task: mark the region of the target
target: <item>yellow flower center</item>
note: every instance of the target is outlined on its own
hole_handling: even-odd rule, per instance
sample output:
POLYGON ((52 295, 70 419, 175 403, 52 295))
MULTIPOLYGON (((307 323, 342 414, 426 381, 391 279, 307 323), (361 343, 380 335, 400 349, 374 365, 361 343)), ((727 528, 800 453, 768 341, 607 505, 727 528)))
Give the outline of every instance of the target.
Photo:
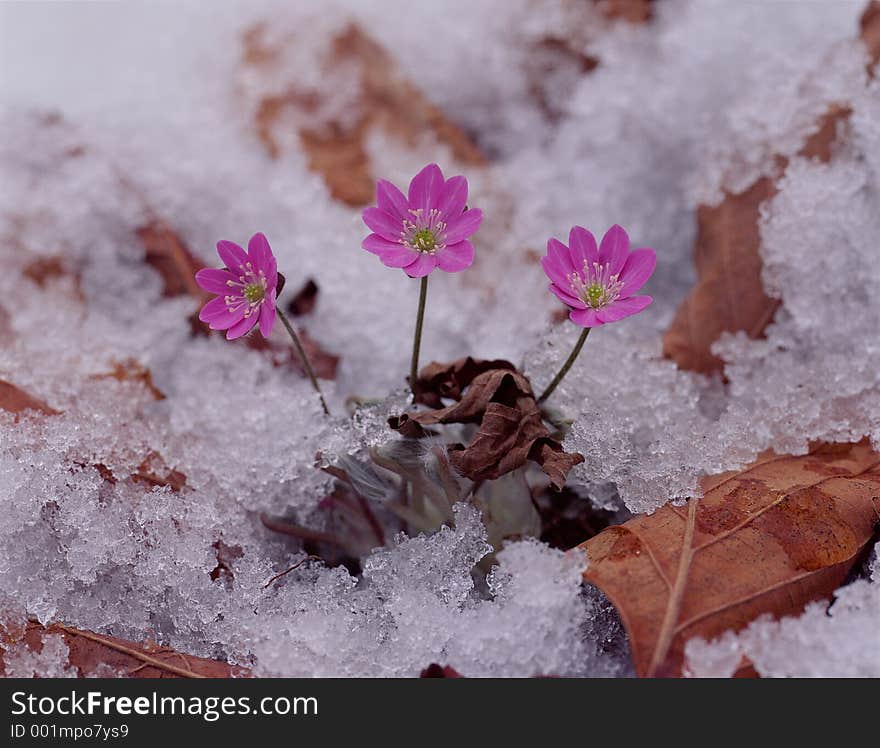
POLYGON ((243 291, 243 294, 247 301, 252 304, 261 301, 265 296, 265 287, 260 283, 251 283, 246 285, 243 291))
POLYGON ((429 252, 435 249, 437 242, 435 233, 429 229, 422 229, 415 232, 412 237, 412 243, 414 248, 423 252, 429 252))

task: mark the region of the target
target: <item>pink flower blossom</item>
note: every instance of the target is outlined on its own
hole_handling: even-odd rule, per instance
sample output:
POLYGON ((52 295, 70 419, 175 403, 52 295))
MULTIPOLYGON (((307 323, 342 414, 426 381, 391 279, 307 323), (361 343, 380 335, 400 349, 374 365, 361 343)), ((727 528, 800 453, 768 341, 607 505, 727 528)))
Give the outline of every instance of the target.
POLYGON ((445 272, 459 272, 471 266, 474 256, 474 248, 468 238, 477 231, 482 219, 482 212, 477 209, 466 209, 468 182, 463 176, 455 176, 445 180, 438 164, 428 164, 411 180, 407 197, 396 187, 385 179, 377 182, 377 206, 363 210, 363 220, 373 232, 362 243, 363 248, 376 255, 388 267, 401 268, 411 277, 425 277, 438 267, 445 272))
POLYGON ((203 269, 197 272, 195 277, 199 286, 206 291, 218 295, 202 308, 198 318, 215 330, 227 330, 227 339, 232 340, 245 335, 258 323, 260 331, 267 339, 272 330, 276 315, 275 303, 278 280, 277 263, 265 234, 257 233, 250 238, 247 252, 234 242, 222 240, 217 243, 217 253, 226 265, 225 269, 203 269))
POLYGON ((652 275, 656 265, 656 255, 653 249, 643 248, 629 252, 629 237, 620 225, 614 225, 607 231, 598 247, 594 236, 584 228, 576 226, 571 229, 568 247, 552 237, 548 242, 547 255, 540 260, 545 273, 552 282, 548 289, 572 309, 569 319, 583 327, 593 327, 616 321, 635 314, 646 308, 654 300, 648 295, 635 295, 652 275))

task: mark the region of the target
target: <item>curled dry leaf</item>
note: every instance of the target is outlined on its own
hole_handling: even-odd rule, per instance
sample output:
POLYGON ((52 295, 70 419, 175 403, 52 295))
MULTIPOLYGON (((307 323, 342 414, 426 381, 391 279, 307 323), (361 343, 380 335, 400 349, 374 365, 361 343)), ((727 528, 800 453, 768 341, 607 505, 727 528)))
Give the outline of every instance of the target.
POLYGON ((224 662, 195 657, 152 644, 141 644, 70 627, 57 623, 45 627, 35 622, 28 622, 24 630, 12 628, 0 641, 0 678, 5 674, 4 651, 10 647, 23 645, 35 652, 41 652, 44 635, 60 634, 69 648, 69 666, 76 668, 80 677, 107 676, 105 671, 108 667, 120 677, 147 678, 219 678, 246 677, 250 675, 246 669, 230 665, 224 662))
POLYGON ((515 371, 513 364, 504 360, 476 360, 469 356, 447 364, 433 362, 423 367, 413 388, 416 401, 433 408, 441 408, 443 399, 460 400, 464 388, 471 383, 478 374, 491 370, 506 370, 515 371))
POLYGON ((643 676, 680 676, 685 642, 692 637, 714 638, 727 630, 738 630, 762 614, 781 616, 796 614, 810 601, 826 598, 842 584, 867 547, 880 520, 880 454, 863 442, 851 445, 821 445, 805 456, 779 456, 769 452, 745 470, 706 478, 703 499, 691 499, 685 507, 667 504, 651 515, 638 516, 621 525, 610 527, 581 546, 589 561, 583 578, 598 587, 610 598, 621 615, 630 640, 636 672, 643 676))
POLYGON ((33 411, 45 415, 58 415, 60 411, 53 409, 43 401, 33 396, 10 382, 0 379, 0 409, 15 414, 17 423, 19 414, 29 411, 33 411))
MULTIPOLYGON (((776 195, 778 181, 787 168, 788 159, 777 155, 773 160, 773 173, 759 179, 740 193, 726 193, 720 204, 714 206, 700 205, 697 211, 697 236, 694 250, 698 280, 679 308, 663 340, 664 354, 675 361, 680 368, 707 373, 721 371, 724 363, 711 352, 711 346, 723 332, 744 331, 750 338, 760 338, 782 301, 766 295, 761 281, 762 267, 759 224, 762 205, 776 195)), ((807 139, 797 155, 829 162, 838 136, 851 112, 844 105, 831 105, 817 123, 814 133, 807 139)), ((880 58, 880 3, 873 0, 862 17, 860 38, 866 46, 872 65, 880 58)))
POLYGON ((271 157, 276 158, 282 153, 286 130, 295 132, 308 157, 311 170, 321 174, 334 198, 354 206, 366 205, 374 198, 375 180, 366 146, 370 133, 377 129, 411 147, 416 147, 427 134, 448 147, 462 165, 485 165, 485 158, 463 131, 443 115, 414 84, 406 80, 389 54, 357 25, 352 24, 334 38, 324 61, 325 77, 354 68, 359 72, 356 98, 346 110, 346 122, 339 118, 318 124, 309 122, 322 107, 323 92, 302 88, 295 68, 285 69, 284 46, 297 44, 296 33, 270 42, 265 24, 257 24, 243 34, 243 64, 250 77, 286 80, 271 93, 263 94, 255 106, 254 123, 257 134, 271 157))
POLYGON ((476 433, 468 446, 457 444, 449 447, 450 462, 460 472, 473 481, 496 479, 521 467, 529 460, 539 464, 556 488, 562 488, 570 469, 584 460, 583 455, 566 453, 545 426, 528 379, 506 361, 499 362, 502 368, 486 369, 486 362, 463 359, 446 366, 447 372, 434 363, 421 371, 419 381, 429 381, 428 376, 448 391, 461 391, 459 402, 444 408, 406 414, 390 419, 390 426, 406 436, 418 438, 424 434, 424 426, 457 423, 479 425, 476 433))

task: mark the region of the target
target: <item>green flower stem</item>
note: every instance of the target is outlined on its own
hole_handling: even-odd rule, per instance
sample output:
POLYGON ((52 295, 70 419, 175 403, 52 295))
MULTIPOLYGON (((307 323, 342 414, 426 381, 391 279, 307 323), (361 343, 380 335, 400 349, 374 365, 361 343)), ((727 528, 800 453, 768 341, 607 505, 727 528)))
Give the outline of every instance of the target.
POLYGON ((409 380, 410 387, 413 393, 417 379, 420 348, 427 291, 428 276, 421 277, 419 302, 417 313, 409 380))
POLYGON ((568 372, 577 358, 592 328, 585 327, 576 344, 572 352, 559 371, 538 399, 537 402, 542 403, 550 396, 568 372))
POLYGON ((330 413, 319 385, 317 379, 316 375, 309 359, 304 349, 298 334, 280 307, 276 306, 276 311, 278 316, 281 320, 291 338, 312 385, 319 397, 322 408, 325 414, 329 416, 330 413))

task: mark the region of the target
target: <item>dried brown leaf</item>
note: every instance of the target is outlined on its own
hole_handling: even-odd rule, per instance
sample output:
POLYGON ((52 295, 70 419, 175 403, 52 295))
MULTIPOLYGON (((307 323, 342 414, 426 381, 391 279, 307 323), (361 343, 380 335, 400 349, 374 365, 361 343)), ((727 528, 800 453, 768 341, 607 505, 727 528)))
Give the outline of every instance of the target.
MULTIPOLYGON (((468 423, 480 424, 469 445, 450 445, 449 450, 450 461, 457 470, 472 480, 496 479, 523 466, 529 460, 538 463, 556 487, 561 488, 570 469, 584 460, 582 455, 565 453, 558 441, 553 439, 545 425, 528 380, 507 362, 500 363, 507 368, 480 370, 485 363, 466 359, 453 364, 444 374, 458 371, 455 385, 464 388, 459 401, 447 407, 428 411, 404 414, 388 421, 393 428, 408 436, 421 437, 423 427, 437 424, 468 423)), ((436 370, 432 364, 421 372, 419 379, 436 370)))
POLYGON ((635 24, 642 24, 651 20, 653 15, 653 7, 655 0, 592 0, 603 15, 610 20, 620 20, 635 24))
POLYGON ((446 364, 433 362, 422 368, 414 387, 416 401, 434 408, 442 408, 442 399, 460 400, 464 389, 469 385, 478 374, 494 369, 515 371, 514 365, 504 360, 476 360, 469 356, 446 364))
POLYGON ((131 477, 135 482, 145 484, 152 487, 169 487, 175 492, 179 492, 186 484, 186 475, 180 471, 169 468, 160 454, 152 450, 143 460, 136 471, 131 477))
POLYGON ((295 294, 287 306, 290 315, 295 316, 301 316, 309 314, 313 311, 317 303, 319 291, 319 287, 313 278, 309 278, 295 294))
MULTIPOLYGON (((251 348, 255 350, 266 351, 276 366, 287 366, 293 368, 302 375, 306 374, 300 358, 288 341, 278 342, 267 340, 260 335, 253 334, 241 339, 251 348)), ((331 380, 335 380, 340 357, 327 351, 304 330, 300 328, 298 334, 303 347, 318 378, 331 380)))
POLYGON ((61 255, 40 255, 27 263, 22 270, 22 275, 32 281, 41 288, 46 288, 48 284, 55 280, 68 278, 72 280, 74 294, 79 301, 84 301, 84 296, 81 285, 80 273, 71 268, 61 255))
POLYGON ((60 634, 69 648, 69 666, 76 668, 81 678, 92 676, 97 672, 100 676, 102 665, 132 678, 215 678, 248 677, 250 673, 245 669, 223 662, 196 657, 152 644, 141 644, 70 627, 57 623, 45 627, 35 622, 29 622, 23 632, 18 632, 18 637, 5 637, 0 643, 0 678, 5 674, 3 654, 8 646, 23 643, 31 650, 38 652, 42 650, 43 637, 50 634, 60 634))
MULTIPOLYGON (((695 260, 698 276, 697 282, 680 306, 663 340, 664 355, 674 360, 680 368, 707 373, 722 371, 723 362, 709 350, 723 332, 744 332, 751 338, 760 338, 782 301, 767 296, 762 285, 759 224, 761 207, 777 193, 777 181, 786 171, 788 160, 780 155, 773 158, 773 173, 759 179, 740 193, 726 193, 721 203, 715 206, 700 205, 697 210, 697 237, 695 245, 695 260)), ((798 155, 827 162, 831 159, 837 139, 851 112, 843 105, 831 105, 817 123, 814 133, 807 138, 798 155)), ((870 59, 876 62, 880 54, 880 5, 873 0, 862 17, 860 38, 867 46, 870 59)))
POLYGON ((869 0, 860 20, 860 37, 867 50, 869 59, 868 64, 868 71, 873 77, 873 68, 880 60, 880 0, 869 0))
POLYGON ((139 383, 150 393, 154 400, 163 400, 167 397, 154 385, 151 370, 135 359, 128 358, 121 361, 113 361, 111 371, 103 373, 92 375, 92 379, 115 379, 120 382, 135 382, 139 383))
POLYGON ((15 414, 17 423, 19 414, 29 411, 33 411, 45 415, 57 415, 61 412, 52 408, 45 402, 35 397, 8 381, 0 379, 0 410, 4 410, 15 414))
POLYGON ((880 454, 864 442, 851 445, 818 445, 806 456, 779 456, 768 452, 744 471, 714 476, 704 482, 705 495, 681 507, 667 504, 651 515, 640 515, 619 526, 610 527, 582 545, 589 563, 583 578, 601 588, 618 609, 628 633, 636 670, 639 675, 680 676, 685 642, 692 637, 714 638, 727 630, 738 630, 762 614, 781 616, 798 614, 809 601, 826 598, 842 584, 871 541, 880 515, 880 454))
MULTIPOLYGON (((334 197, 355 207, 369 203, 374 197, 375 179, 365 144, 371 132, 378 129, 414 148, 428 133, 450 148, 455 158, 462 164, 476 166, 486 164, 485 158, 464 132, 442 114, 419 89, 404 77, 389 54, 357 25, 352 24, 334 39, 326 59, 327 74, 356 65, 360 73, 358 102, 355 107, 359 115, 351 122, 331 121, 318 128, 299 126, 298 134, 312 170, 321 174, 334 197)), ((313 112, 319 108, 322 96, 317 92, 300 88, 295 70, 279 71, 283 56, 281 49, 266 41, 263 24, 247 29, 243 37, 243 62, 250 72, 290 75, 290 83, 282 92, 263 96, 255 108, 255 130, 271 157, 278 157, 283 149, 283 131, 291 126, 289 116, 298 112, 313 112)), ((292 35, 281 44, 296 44, 296 38, 292 35)))
POLYGON ((137 229, 136 233, 140 239, 145 251, 145 261, 158 272, 163 281, 163 294, 170 297, 188 294, 200 300, 208 297, 195 281, 195 273, 204 267, 203 263, 194 257, 179 235, 159 218, 150 223, 137 229))

